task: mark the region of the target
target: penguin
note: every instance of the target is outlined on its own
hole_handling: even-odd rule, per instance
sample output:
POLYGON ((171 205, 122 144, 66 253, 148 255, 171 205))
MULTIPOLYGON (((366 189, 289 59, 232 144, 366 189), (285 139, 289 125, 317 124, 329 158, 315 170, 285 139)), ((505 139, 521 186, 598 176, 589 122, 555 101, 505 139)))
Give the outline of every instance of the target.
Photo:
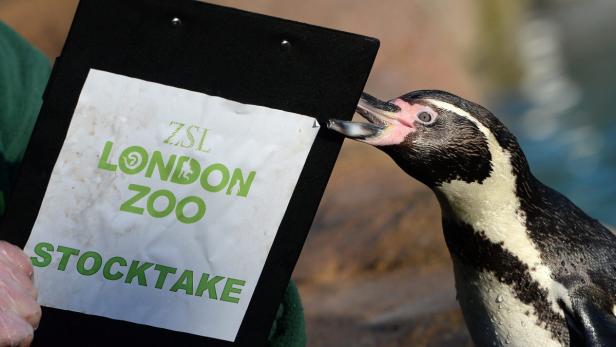
POLYGON ((328 123, 329 128, 349 138, 372 145, 385 152, 409 175, 429 187, 434 193, 441 207, 443 233, 453 264, 457 296, 468 329, 475 346, 616 346, 616 236, 599 222, 589 216, 564 196, 541 182, 532 174, 524 154, 515 137, 490 111, 480 105, 444 91, 419 89, 389 101, 383 101, 363 93, 356 110, 368 122, 356 122, 331 119, 328 123))

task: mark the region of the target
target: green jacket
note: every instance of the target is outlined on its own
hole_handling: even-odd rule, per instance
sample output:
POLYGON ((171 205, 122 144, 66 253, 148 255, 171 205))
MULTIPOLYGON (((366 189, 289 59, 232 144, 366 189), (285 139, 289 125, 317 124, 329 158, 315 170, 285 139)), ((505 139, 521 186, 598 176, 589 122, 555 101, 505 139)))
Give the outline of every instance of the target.
MULTIPOLYGON (((41 98, 50 72, 50 64, 46 58, 16 33, 0 21, 0 218, 3 213, 8 195, 9 194, 27 145, 42 102, 41 98)), ((270 333, 269 346, 278 347, 300 347, 306 345, 305 325, 300 298, 295 285, 291 282, 286 291, 283 301, 278 310, 276 319, 270 333)))

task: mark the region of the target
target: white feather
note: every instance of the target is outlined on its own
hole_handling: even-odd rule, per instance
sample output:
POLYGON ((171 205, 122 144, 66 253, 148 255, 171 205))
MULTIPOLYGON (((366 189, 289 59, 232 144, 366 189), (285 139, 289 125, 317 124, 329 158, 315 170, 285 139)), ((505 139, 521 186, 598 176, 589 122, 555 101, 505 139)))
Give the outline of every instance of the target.
POLYGON ((490 176, 481 183, 469 183, 459 180, 454 180, 448 183, 444 183, 439 189, 443 192, 457 217, 477 230, 483 231, 488 239, 495 244, 503 243, 502 247, 510 252, 523 262, 529 266, 531 277, 543 288, 548 291, 548 299, 551 303, 554 311, 564 317, 563 313, 558 304, 559 298, 571 308, 569 296, 565 287, 560 283, 552 279, 552 271, 542 262, 539 251, 529 236, 525 224, 526 217, 520 209, 520 202, 515 193, 515 178, 511 162, 511 154, 501 147, 491 131, 467 112, 450 104, 437 100, 428 100, 435 106, 455 113, 472 121, 486 137, 492 160, 493 170, 490 176))
POLYGON ((491 272, 480 272, 473 268, 460 264, 454 260, 454 267, 456 278, 456 286, 460 303, 463 309, 464 318, 476 345, 481 346, 498 346, 525 347, 530 346, 553 347, 562 347, 561 343, 553 337, 551 331, 547 330, 545 324, 541 324, 533 307, 520 301, 515 295, 511 287, 500 282, 491 272))

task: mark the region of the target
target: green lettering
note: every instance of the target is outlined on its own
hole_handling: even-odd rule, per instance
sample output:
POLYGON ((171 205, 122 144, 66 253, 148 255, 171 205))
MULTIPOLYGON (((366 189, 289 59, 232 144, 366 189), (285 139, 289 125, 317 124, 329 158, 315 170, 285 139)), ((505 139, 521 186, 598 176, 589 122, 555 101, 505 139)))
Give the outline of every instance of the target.
POLYGON ((132 175, 136 174, 140 172, 144 169, 147 164, 148 160, 148 155, 147 151, 143 148, 139 146, 132 146, 123 150, 120 156, 118 164, 121 171, 128 175, 132 175))
POLYGON ((205 153, 209 153, 211 149, 207 149, 207 150, 203 148, 203 145, 205 141, 205 139, 209 130, 210 129, 204 128, 203 134, 200 140, 197 150, 205 153))
POLYGON ((190 148, 194 145, 195 141, 194 137, 191 131, 191 130, 195 128, 199 129, 199 127, 192 125, 187 128, 186 132, 189 142, 189 144, 185 145, 182 142, 180 145, 181 147, 186 148, 190 148))
POLYGON ((52 260, 52 255, 48 252, 53 252, 54 248, 52 244, 43 242, 37 244, 34 248, 34 253, 41 258, 33 257, 30 258, 33 265, 39 267, 45 267, 49 265, 52 260))
POLYGON ((127 263, 125 259, 121 257, 116 256, 109 259, 105 264, 103 268, 103 277, 109 280, 117 280, 121 278, 122 278, 123 274, 119 271, 115 272, 116 273, 111 273, 112 265, 117 264, 123 267, 127 266, 127 263))
POLYGON ((70 257, 73 255, 78 255, 80 251, 78 249, 62 246, 61 245, 57 247, 57 252, 63 253, 62 257, 60 261, 57 269, 61 271, 65 271, 67 265, 70 257))
POLYGON ((220 163, 216 163, 207 167, 203 172, 201 176, 201 186, 206 190, 210 192, 218 192, 222 190, 228 183, 230 174, 228 169, 224 165, 220 163), (219 171, 222 176, 220 181, 218 184, 214 185, 211 184, 208 179, 210 174, 215 171, 219 171))
POLYGON ((171 141, 174 136, 183 128, 184 124, 178 122, 172 121, 171 120, 170 125, 177 125, 177 127, 168 138, 163 141, 163 143, 167 144, 176 145, 178 144, 172 144, 171 141))
POLYGON ((90 276, 96 273, 100 268, 102 264, 102 259, 101 255, 93 251, 87 251, 81 255, 77 263, 77 271, 81 274, 86 276, 90 276), (85 264, 88 259, 92 259, 93 261, 90 269, 86 269, 85 264))
POLYGON ((134 204, 140 200, 144 197, 150 192, 151 188, 145 186, 133 184, 129 184, 128 189, 138 193, 132 197, 122 204, 120 208, 121 211, 138 214, 143 214, 144 208, 134 206, 134 204))
POLYGON ((231 182, 226 192, 227 195, 230 195, 237 182, 239 182, 239 187, 238 191, 237 196, 245 197, 247 196, 253 181, 255 177, 256 173, 255 171, 251 171, 248 176, 247 180, 244 179, 242 172, 238 167, 233 172, 231 179, 231 182))
POLYGON ((171 178, 171 182, 185 185, 190 184, 196 181, 199 177, 201 169, 200 163, 191 158, 185 156, 181 156, 178 160, 176 164, 175 169, 171 178))
POLYGON ((170 291, 176 292, 179 290, 184 290, 188 296, 193 294, 193 271, 189 270, 185 270, 180 276, 178 280, 176 282, 170 289, 170 291))
POLYGON ((202 219, 206 211, 206 206, 204 201, 200 198, 196 196, 188 196, 179 202, 176 208, 176 216, 179 221, 185 224, 189 224, 194 223, 202 219), (197 207, 197 212, 191 217, 187 217, 184 212, 184 207, 190 203, 194 203, 197 207))
POLYGON ((154 265, 153 263, 145 262, 140 265, 140 261, 132 260, 130 267, 126 276, 125 283, 132 283, 133 279, 137 277, 139 286, 147 286, 147 280, 145 275, 145 271, 154 265))
POLYGON ((175 207, 176 203, 176 199, 174 195, 171 191, 167 190, 160 190, 153 192, 150 196, 147 201, 147 207, 148 213, 152 216, 156 218, 160 218, 168 216, 172 212, 175 207), (165 197, 167 200, 167 205, 164 209, 159 211, 155 209, 154 205, 156 201, 160 197, 165 197))
POLYGON ((241 289, 233 286, 237 285, 241 287, 245 285, 245 281, 231 278, 228 278, 222 293, 220 300, 233 303, 239 303, 239 297, 231 297, 230 294, 241 294, 241 289))
POLYGON ((176 155, 171 155, 166 164, 164 161, 162 155, 160 151, 154 151, 149 162, 146 170, 145 177, 151 178, 156 167, 158 170, 159 176, 162 181, 167 181, 169 177, 172 172, 176 159, 176 155))
POLYGON ((111 171, 116 171, 117 165, 108 163, 109 157, 113 146, 113 142, 111 141, 107 141, 104 146, 98 165, 98 168, 101 169, 111 171))
POLYGON ((203 273, 200 279, 200 281, 196 290, 195 295, 201 297, 205 291, 207 291, 210 299, 217 299, 216 284, 226 277, 216 276, 209 280, 209 274, 203 273))
POLYGON ((156 264, 154 269, 158 271, 159 271, 159 275, 157 281, 155 285, 155 288, 162 289, 163 287, 168 274, 175 274, 177 270, 176 268, 166 266, 158 264, 156 264))

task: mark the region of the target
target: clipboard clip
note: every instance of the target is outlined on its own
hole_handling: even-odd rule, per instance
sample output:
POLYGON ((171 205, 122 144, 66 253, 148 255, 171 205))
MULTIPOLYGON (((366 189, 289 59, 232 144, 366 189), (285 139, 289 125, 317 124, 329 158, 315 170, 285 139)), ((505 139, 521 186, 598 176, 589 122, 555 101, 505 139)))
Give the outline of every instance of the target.
POLYGON ((177 27, 181 26, 182 25, 182 21, 179 17, 175 17, 171 19, 171 22, 172 26, 177 27))
POLYGON ((280 44, 280 50, 284 52, 286 52, 290 50, 291 48, 291 44, 289 40, 283 39, 280 44))

